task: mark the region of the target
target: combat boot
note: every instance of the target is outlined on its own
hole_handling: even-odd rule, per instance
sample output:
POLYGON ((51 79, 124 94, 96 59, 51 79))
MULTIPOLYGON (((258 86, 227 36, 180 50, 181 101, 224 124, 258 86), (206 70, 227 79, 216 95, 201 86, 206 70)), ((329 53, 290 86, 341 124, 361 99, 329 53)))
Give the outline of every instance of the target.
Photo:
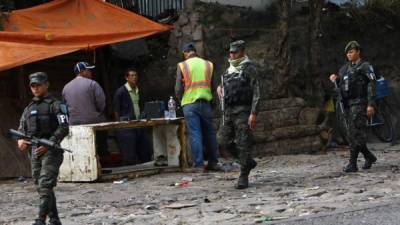
POLYGON ((244 189, 248 188, 248 178, 249 174, 248 170, 244 171, 245 170, 241 170, 240 175, 238 179, 237 184, 235 186, 236 189, 244 189))
POLYGON ((208 163, 204 168, 205 171, 207 171, 220 172, 224 170, 220 167, 222 166, 219 166, 217 162, 210 162, 212 163, 208 163))
POLYGON ((34 223, 31 225, 46 225, 44 221, 39 219, 36 219, 34 223))
POLYGON ((359 154, 358 150, 351 150, 350 152, 350 156, 349 163, 344 167, 343 171, 347 173, 352 172, 357 172, 358 170, 357 164, 358 152, 359 154))
POLYGON ((58 219, 50 219, 50 220, 48 224, 49 225, 62 225, 61 221, 58 219))
POLYGON ((248 166, 249 166, 249 171, 253 169, 257 166, 257 162, 253 159, 250 159, 248 166))
POLYGON ((249 183, 248 181, 248 177, 250 173, 250 171, 256 167, 257 163, 254 159, 251 159, 248 164, 248 167, 246 168, 241 169, 241 171, 238 180, 237 184, 235 186, 236 189, 244 189, 248 188, 249 183))
POLYGON ((366 146, 362 149, 361 153, 364 155, 365 161, 364 166, 363 164, 362 169, 366 170, 371 168, 373 163, 374 163, 378 160, 377 159, 373 153, 368 150, 366 146))

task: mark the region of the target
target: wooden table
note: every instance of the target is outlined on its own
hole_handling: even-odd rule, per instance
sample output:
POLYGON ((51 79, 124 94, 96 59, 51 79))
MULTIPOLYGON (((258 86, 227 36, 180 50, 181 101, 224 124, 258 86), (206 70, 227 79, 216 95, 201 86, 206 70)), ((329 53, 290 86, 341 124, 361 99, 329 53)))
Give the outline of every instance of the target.
POLYGON ((137 120, 118 122, 112 122, 93 124, 70 126, 70 131, 68 136, 62 141, 61 146, 73 151, 73 153, 64 152, 64 162, 60 169, 59 181, 70 182, 86 182, 109 179, 117 179, 123 177, 134 177, 159 173, 165 171, 175 171, 188 166, 187 139, 185 122, 183 118, 179 118, 171 120, 167 119, 137 120), (131 166, 108 168, 101 168, 98 155, 96 153, 96 131, 129 128, 142 128, 145 127, 152 127, 153 140, 157 141, 159 146, 164 146, 164 142, 168 159, 168 166, 156 167, 153 162, 131 166), (168 138, 164 138, 162 143, 158 138, 160 134, 168 136, 168 138))

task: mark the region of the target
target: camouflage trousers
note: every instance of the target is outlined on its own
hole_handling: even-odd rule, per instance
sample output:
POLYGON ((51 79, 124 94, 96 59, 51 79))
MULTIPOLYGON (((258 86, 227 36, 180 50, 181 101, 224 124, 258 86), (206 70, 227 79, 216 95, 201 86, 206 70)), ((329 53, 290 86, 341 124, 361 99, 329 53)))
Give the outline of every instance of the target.
POLYGON ((44 221, 47 216, 51 219, 55 220, 59 220, 58 213, 56 203, 56 198, 53 190, 56 185, 60 167, 63 160, 63 154, 61 151, 54 149, 50 149, 43 155, 36 158, 31 156, 32 175, 35 184, 39 195, 40 200, 39 211, 38 219, 44 221))
POLYGON ((368 121, 367 112, 367 104, 356 104, 354 105, 350 105, 347 111, 347 116, 346 114, 348 124, 348 128, 344 130, 346 138, 349 143, 350 147, 355 150, 361 148, 365 146, 367 141, 367 119, 368 121))
POLYGON ((218 134, 218 142, 221 148, 227 150, 232 153, 232 155, 238 158, 242 169, 243 170, 249 169, 254 160, 253 160, 251 156, 252 138, 252 133, 248 125, 248 119, 250 114, 250 110, 244 109, 239 108, 241 107, 234 107, 225 110, 225 118, 224 125, 222 125, 222 120, 218 134))

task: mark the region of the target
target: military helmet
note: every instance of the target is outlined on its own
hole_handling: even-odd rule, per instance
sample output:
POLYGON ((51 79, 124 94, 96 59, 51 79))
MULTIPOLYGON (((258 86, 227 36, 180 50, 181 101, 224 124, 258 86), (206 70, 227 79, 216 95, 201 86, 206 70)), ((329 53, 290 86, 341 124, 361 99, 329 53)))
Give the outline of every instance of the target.
POLYGON ((33 84, 41 84, 47 81, 48 79, 48 77, 46 73, 44 72, 36 72, 34 73, 33 73, 29 75, 30 85, 33 84))
POLYGON ((353 49, 360 50, 361 48, 358 42, 356 41, 351 41, 349 42, 348 42, 344 50, 346 54, 349 50, 353 49))

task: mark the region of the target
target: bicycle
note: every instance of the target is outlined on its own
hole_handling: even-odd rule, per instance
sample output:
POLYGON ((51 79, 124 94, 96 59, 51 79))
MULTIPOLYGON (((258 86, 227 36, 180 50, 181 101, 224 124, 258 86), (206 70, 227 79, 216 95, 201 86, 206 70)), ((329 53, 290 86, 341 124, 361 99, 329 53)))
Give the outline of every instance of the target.
POLYGON ((381 141, 384 142, 392 142, 394 139, 394 130, 391 118, 390 108, 384 97, 381 99, 377 99, 376 102, 376 106, 374 115, 372 117, 368 119, 367 126, 371 129, 373 134, 381 141))
MULTIPOLYGON (((376 81, 376 93, 375 100, 376 106, 374 115, 370 118, 368 118, 367 125, 375 136, 382 142, 393 142, 395 138, 395 133, 393 125, 391 118, 392 118, 391 109, 389 105, 386 100, 389 95, 389 89, 387 81, 382 78, 376 81)), ((342 113, 336 113, 336 118, 339 124, 338 127, 339 136, 343 137, 344 141, 348 143, 348 141, 345 134, 346 134, 347 121, 343 117, 342 113)), ((340 106, 340 101, 341 97, 339 94, 339 101, 336 102, 335 107, 335 111, 339 112, 343 111, 343 106, 340 106)), ((339 91, 339 90, 336 86, 336 90, 339 91)))

